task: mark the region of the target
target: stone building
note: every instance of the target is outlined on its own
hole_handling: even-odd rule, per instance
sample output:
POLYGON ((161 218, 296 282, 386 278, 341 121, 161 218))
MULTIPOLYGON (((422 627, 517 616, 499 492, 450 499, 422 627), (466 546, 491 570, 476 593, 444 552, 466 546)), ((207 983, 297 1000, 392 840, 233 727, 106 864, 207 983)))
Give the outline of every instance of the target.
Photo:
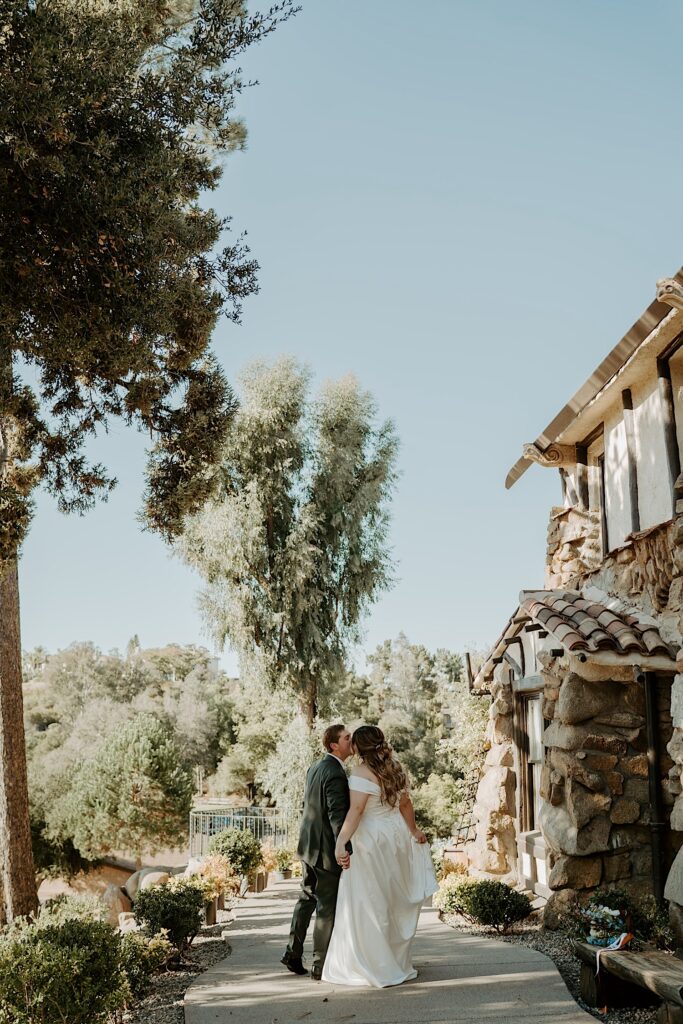
POLYGON ((471 685, 475 691, 491 693, 486 759, 475 803, 476 837, 467 850, 472 873, 521 884, 548 898, 548 920, 575 891, 612 883, 665 897, 679 907, 683 902, 683 792, 683 473, 683 272, 658 284, 657 298, 533 444, 527 445, 505 482, 511 488, 532 463, 558 471, 563 503, 550 511, 544 590, 521 591, 519 603, 471 685))

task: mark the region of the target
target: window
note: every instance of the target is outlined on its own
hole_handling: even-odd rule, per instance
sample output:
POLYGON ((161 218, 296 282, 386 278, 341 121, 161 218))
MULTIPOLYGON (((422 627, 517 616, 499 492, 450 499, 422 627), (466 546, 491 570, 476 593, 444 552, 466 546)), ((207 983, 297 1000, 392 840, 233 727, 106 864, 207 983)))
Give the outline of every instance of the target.
POLYGON ((526 732, 528 747, 526 754, 526 815, 527 819, 524 830, 533 831, 539 828, 541 798, 540 794, 541 784, 541 774, 543 763, 543 739, 544 723, 542 715, 542 699, 540 694, 526 698, 525 703, 526 732))
POLYGON ((540 825, 543 800, 541 793, 541 778, 544 760, 543 732, 547 724, 543 717, 541 679, 537 676, 524 679, 518 684, 515 716, 518 776, 520 782, 518 796, 519 830, 517 839, 519 880, 524 886, 541 895, 547 896, 551 893, 547 886, 547 852, 540 825))

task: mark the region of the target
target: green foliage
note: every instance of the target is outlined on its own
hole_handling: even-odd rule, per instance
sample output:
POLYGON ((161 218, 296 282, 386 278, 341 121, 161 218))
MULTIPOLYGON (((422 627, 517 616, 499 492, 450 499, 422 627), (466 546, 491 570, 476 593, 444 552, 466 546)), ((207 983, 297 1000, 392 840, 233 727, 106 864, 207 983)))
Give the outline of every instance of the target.
POLYGON ((128 932, 121 937, 121 965, 132 997, 138 999, 144 996, 149 989, 151 977, 169 963, 174 954, 174 949, 170 941, 161 934, 148 936, 140 932, 128 932))
POLYGON ((283 847, 276 848, 275 856, 277 864, 277 869, 281 872, 291 869, 293 861, 293 853, 289 848, 283 847))
POLYGON ((273 754, 283 731, 296 714, 297 706, 292 696, 284 692, 269 693, 267 688, 257 679, 247 676, 233 692, 233 740, 220 761, 214 774, 207 782, 211 796, 225 796, 238 795, 252 803, 261 802, 263 794, 257 782, 261 770, 273 754))
POLYGON ((168 883, 141 890, 137 894, 133 908, 136 921, 144 926, 147 932, 154 935, 163 932, 181 953, 191 943, 201 926, 202 912, 206 899, 205 887, 199 879, 189 878, 174 878, 168 883))
POLYGON ((518 892, 506 884, 491 880, 463 879, 459 873, 452 872, 443 878, 433 901, 435 907, 445 914, 458 914, 472 922, 493 928, 497 931, 506 932, 511 925, 528 917, 532 910, 531 902, 526 894, 518 892))
POLYGON ((76 895, 60 894, 41 906, 38 921, 39 927, 58 926, 69 920, 94 921, 107 921, 107 909, 102 901, 95 896, 84 894, 76 895))
POLYGON ((6 269, 0 307, 0 434, 3 456, 0 480, 0 561, 14 553, 27 529, 33 488, 40 482, 57 496, 60 509, 83 511, 115 484, 103 466, 90 464, 83 452, 88 439, 115 417, 153 434, 144 516, 149 525, 169 536, 180 530, 183 515, 199 508, 214 486, 213 468, 235 406, 230 389, 208 346, 219 312, 238 320, 241 300, 256 290, 255 266, 241 240, 219 249, 228 221, 200 204, 201 197, 219 185, 222 155, 244 145, 245 129, 232 111, 244 86, 237 59, 294 11, 289 0, 275 5, 266 15, 245 15, 241 0, 99 3, 88 0, 55 0, 49 3, 3 0, 0 21, 0 150, 0 261, 6 269), (36 369, 29 385, 13 372, 23 361, 36 369))
POLYGON ((87 856, 97 856, 114 849, 129 850, 139 854, 180 843, 185 837, 193 787, 191 772, 182 764, 178 748, 168 727, 149 715, 139 715, 107 740, 94 757, 81 764, 65 797, 57 803, 51 814, 59 823, 59 829, 67 828, 79 850, 87 856))
POLYGON ((262 856, 260 844, 251 831, 234 828, 229 828, 213 836, 209 844, 209 852, 223 855, 227 858, 236 874, 240 876, 247 876, 261 864, 262 856))
POLYGON ((279 810, 286 814, 294 816, 300 813, 302 808, 307 771, 311 765, 322 753, 322 747, 318 735, 309 729, 303 717, 299 714, 282 728, 277 745, 272 753, 263 763, 256 776, 256 780, 275 802, 279 810))
POLYGON ((70 918, 58 924, 41 925, 21 923, 0 936, 0 1024, 95 1024, 108 1021, 111 1013, 124 1005, 128 994, 128 988, 122 966, 119 936, 105 922, 70 918))
POLYGON ((453 834, 453 827, 461 805, 462 795, 462 782, 449 774, 432 773, 424 784, 413 789, 411 793, 416 815, 421 827, 429 836, 447 838, 453 834))
POLYGON ((352 376, 325 387, 316 401, 309 398, 309 373, 289 358, 271 365, 254 364, 241 375, 241 401, 222 453, 222 491, 186 522, 186 530, 179 542, 180 553, 207 581, 201 604, 210 630, 221 646, 227 641, 239 653, 242 673, 263 680, 273 690, 281 686, 296 694, 312 725, 321 692, 343 671, 347 645, 358 638, 359 623, 367 607, 391 581, 387 546, 388 502, 394 484, 397 443, 392 423, 376 424, 376 404, 352 376))
POLYGON ((70 875, 90 864, 74 843, 75 833, 70 796, 82 763, 92 761, 115 734, 142 714, 149 714, 165 726, 176 745, 179 764, 188 772, 198 765, 210 774, 235 740, 233 704, 238 687, 219 670, 204 648, 173 646, 144 650, 138 643, 130 644, 123 658, 116 650, 105 655, 92 644, 76 644, 53 655, 41 649, 24 654, 24 697, 34 855, 40 875, 70 875))

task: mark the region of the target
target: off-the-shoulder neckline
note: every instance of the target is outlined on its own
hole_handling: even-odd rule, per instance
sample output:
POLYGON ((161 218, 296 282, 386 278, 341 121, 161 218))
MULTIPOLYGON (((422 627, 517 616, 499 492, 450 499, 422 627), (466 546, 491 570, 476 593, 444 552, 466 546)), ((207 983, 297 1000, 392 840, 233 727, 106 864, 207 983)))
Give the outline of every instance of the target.
POLYGON ((362 781, 372 785, 381 790, 381 787, 379 783, 372 779, 370 779, 363 775, 357 774, 352 772, 349 778, 362 781))

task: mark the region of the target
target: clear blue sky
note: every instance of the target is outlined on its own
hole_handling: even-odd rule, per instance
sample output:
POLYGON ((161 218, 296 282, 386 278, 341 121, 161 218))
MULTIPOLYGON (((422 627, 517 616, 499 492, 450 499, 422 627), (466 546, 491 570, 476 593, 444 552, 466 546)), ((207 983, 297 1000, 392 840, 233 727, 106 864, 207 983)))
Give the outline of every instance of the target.
MULTIPOLYGON (((231 377, 252 358, 293 354, 311 365, 319 380, 353 371, 395 421, 402 441, 400 484, 395 499, 392 538, 400 582, 376 606, 367 623, 366 651, 403 629, 412 641, 455 649, 492 642, 514 609, 519 589, 542 585, 547 511, 559 498, 558 474, 535 467, 508 493, 502 483, 523 442, 533 439, 654 297, 655 279, 674 273, 683 261, 683 226, 679 200, 683 165, 683 134, 675 114, 680 94, 683 14, 678 3, 445 0, 304 0, 304 10, 245 59, 245 72, 260 81, 240 102, 249 132, 248 150, 230 159, 215 205, 249 233, 251 248, 261 264, 260 294, 246 303, 243 326, 220 325, 214 344, 231 377)), ((117 424, 96 448, 121 479, 114 497, 85 518, 65 518, 42 496, 22 561, 23 645, 55 648, 86 638, 109 650, 138 632, 143 644, 206 642, 196 607, 197 581, 153 535, 142 533, 135 519, 143 486, 144 438, 117 424)))

